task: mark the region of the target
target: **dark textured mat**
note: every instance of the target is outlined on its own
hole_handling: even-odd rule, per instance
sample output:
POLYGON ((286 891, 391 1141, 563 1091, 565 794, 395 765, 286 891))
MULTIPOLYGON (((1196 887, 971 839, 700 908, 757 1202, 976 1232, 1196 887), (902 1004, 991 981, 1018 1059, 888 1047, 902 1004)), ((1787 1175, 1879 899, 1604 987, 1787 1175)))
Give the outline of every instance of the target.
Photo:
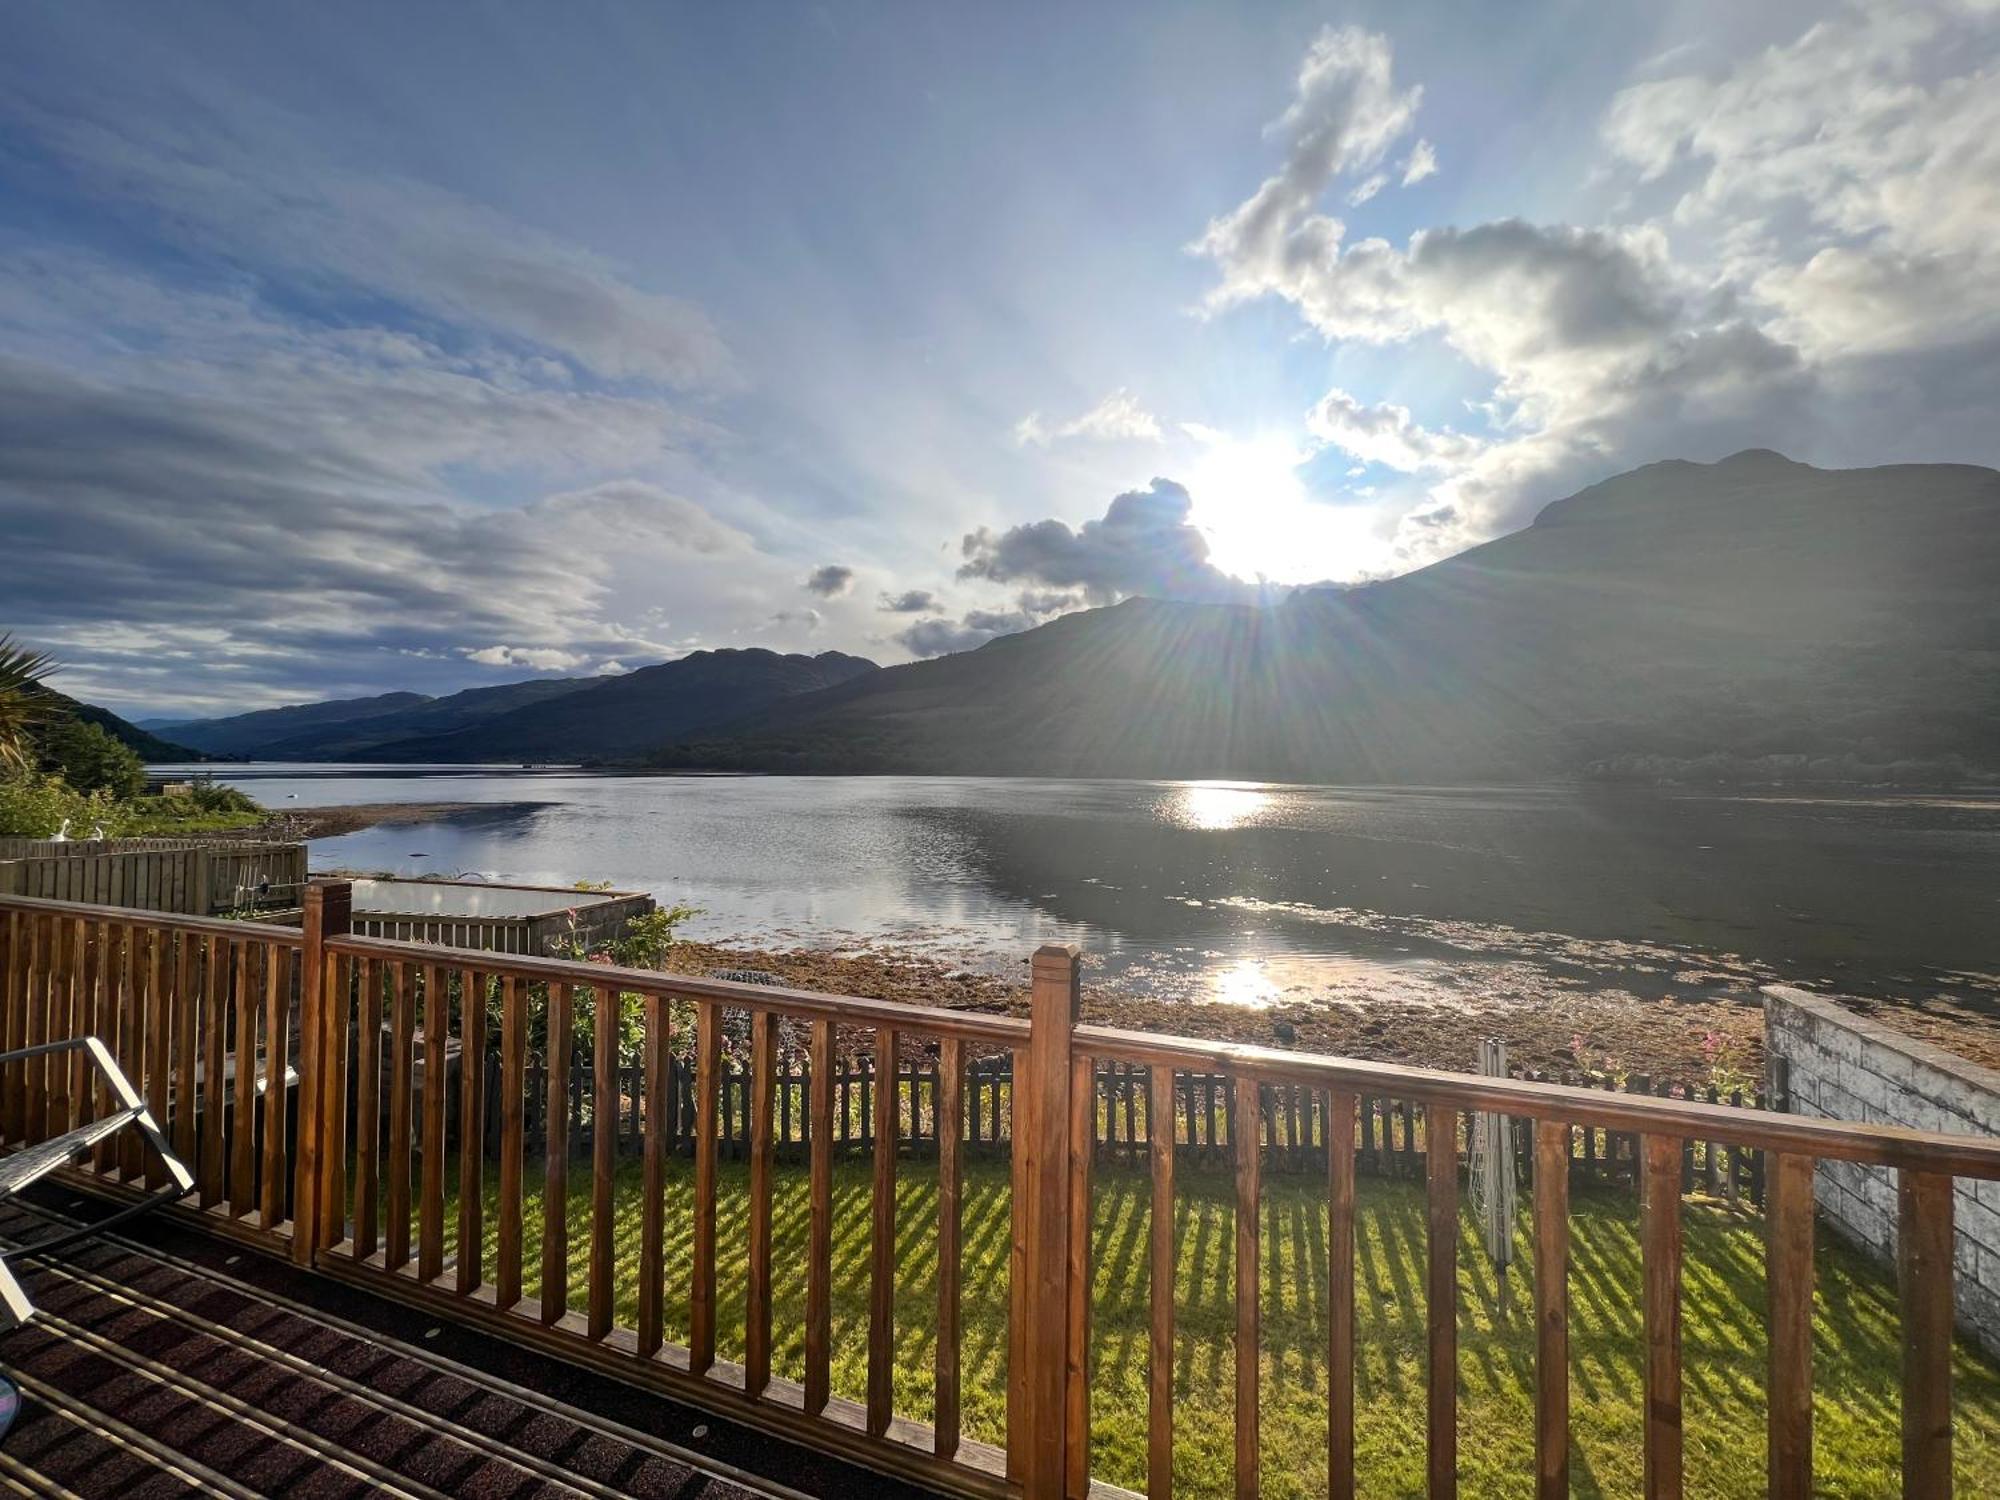
MULTIPOLYGON (((574 1492, 519 1456, 643 1500, 744 1500, 765 1490, 725 1479, 536 1402, 543 1396, 809 1495, 911 1497, 926 1493, 477 1333, 432 1322, 410 1310, 152 1218, 124 1231, 145 1250, 106 1240, 74 1246, 48 1269, 32 1259, 15 1264, 44 1318, 0 1337, 0 1365, 49 1390, 61 1413, 31 1395, 3 1451, 9 1458, 82 1495, 140 1500, 202 1492, 159 1467, 162 1460, 89 1425, 95 1411, 137 1430, 139 1436, 262 1494, 341 1500, 376 1493, 381 1485, 334 1462, 345 1456, 379 1467, 389 1483, 478 1500, 531 1500, 574 1492), (305 1371, 214 1331, 216 1325, 312 1365, 305 1371), (64 1272, 89 1273, 132 1295, 130 1302, 64 1272), (195 1265, 187 1270, 144 1252, 154 1248, 195 1265), (208 1278, 208 1269, 248 1284, 253 1292, 208 1278), (319 1321, 324 1315, 360 1326, 358 1332, 319 1321)), ((33 1239, 38 1220, 0 1209, 0 1236, 33 1239)), ((43 1201, 85 1217, 104 1211, 59 1191, 43 1201)))

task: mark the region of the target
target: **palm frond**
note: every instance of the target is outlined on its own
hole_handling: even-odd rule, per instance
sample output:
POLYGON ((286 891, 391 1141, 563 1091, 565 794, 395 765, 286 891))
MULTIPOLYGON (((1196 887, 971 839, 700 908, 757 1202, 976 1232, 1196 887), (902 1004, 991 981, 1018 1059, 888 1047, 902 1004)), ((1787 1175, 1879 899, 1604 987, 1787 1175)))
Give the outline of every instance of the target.
POLYGON ((58 665, 51 655, 16 643, 10 634, 0 634, 0 767, 21 770, 32 769, 35 758, 29 736, 33 728, 58 714, 58 705, 45 689, 44 680, 58 665))

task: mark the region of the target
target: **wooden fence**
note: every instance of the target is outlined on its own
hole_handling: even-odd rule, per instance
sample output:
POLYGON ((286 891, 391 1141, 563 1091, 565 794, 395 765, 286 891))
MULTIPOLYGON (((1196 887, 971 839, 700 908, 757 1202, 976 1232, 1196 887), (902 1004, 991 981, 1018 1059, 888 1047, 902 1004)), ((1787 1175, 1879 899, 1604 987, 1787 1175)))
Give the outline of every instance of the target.
POLYGON ((211 842, 180 840, 49 840, 0 840, 0 894, 166 913, 208 916, 278 901, 295 902, 308 877, 305 844, 234 840, 211 842))
MULTIPOLYGON (((1038 952, 1027 1019, 352 936, 345 885, 312 888, 301 932, 0 897, 0 1032, 9 1046, 92 1029, 106 1036, 197 1171, 196 1221, 357 1285, 940 1490, 971 1496, 1083 1497, 1090 1481, 1092 1178, 1109 1148, 1148 1175, 1150 1285, 1147 1447, 1150 1494, 1171 1494, 1180 1265, 1174 1212, 1185 1147, 1226 1150, 1233 1189, 1235 1491, 1260 1489, 1262 1182, 1274 1149, 1315 1155, 1326 1186, 1327 1490, 1354 1495, 1355 1181, 1368 1154, 1361 1100, 1377 1101, 1374 1148, 1418 1152, 1427 1208, 1425 1426, 1428 1495, 1457 1494, 1459 1144, 1468 1111, 1532 1121, 1536 1494, 1569 1494, 1569 1194, 1579 1138, 1637 1144, 1610 1156, 1637 1171, 1643 1291, 1643 1476, 1649 1498, 1682 1495, 1682 1198, 1690 1142, 1716 1142, 1710 1161, 1760 1160, 1768 1229, 1768 1492, 1801 1500, 1812 1485, 1813 1164, 1832 1158, 1898 1169, 1903 1493, 1947 1496, 1952 1476, 1953 1177, 2000 1181, 2000 1143, 1528 1080, 1483 1078, 1078 1024, 1080 963, 1074 948, 1038 952), (970 1119, 975 1063, 999 1058, 1011 1067, 1000 1092, 1011 1183, 1009 1372, 1003 1442, 989 1447, 960 1431, 965 1136, 934 1122, 970 1119), (929 1421, 897 1408, 913 1372, 895 1367, 899 1237, 916 1229, 897 1187, 904 1149, 928 1118, 936 1188, 921 1211, 935 1217, 929 1421), (867 1120, 865 1398, 847 1402, 831 1392, 833 1245, 864 1212, 833 1188, 837 1110, 867 1120), (630 1078, 616 1024, 638 996, 639 1172, 619 1171, 619 1130, 589 1131, 587 1240, 574 1306, 566 1216, 542 1214, 539 1245, 527 1241, 530 1172, 545 1203, 569 1201, 573 1080, 623 1110, 630 1078), (803 1110, 809 1223, 796 1268, 804 1287, 803 1381, 773 1373, 773 1189, 783 1095, 803 1110), (666 1342, 666 1188, 676 1087, 694 1104, 685 1346, 666 1342), (748 1251, 742 1283, 719 1285, 717 1240, 726 1075, 748 1108, 747 1185, 730 1216, 748 1251), (873 1058, 873 1078, 899 1081, 843 1103, 839 1044, 873 1058), (725 1290, 744 1309, 742 1362, 718 1357, 718 1315, 725 1290), (783 1027, 806 1036, 806 1067, 780 1063, 783 1027), (485 1057, 497 1032, 498 1073, 426 1062, 485 1057), (529 1152, 533 1098, 542 1099, 543 1145, 529 1152), (621 1200, 640 1222, 622 1249, 621 1200), (482 1146, 498 1118, 497 1175, 482 1146), (748 1037, 729 1072, 723 1047, 748 1037)), ((99 1107, 66 1061, 40 1061, 0 1076, 0 1140, 28 1143, 99 1107)), ((82 1164, 79 1180, 114 1194, 138 1190, 147 1168, 121 1140, 82 1164)))

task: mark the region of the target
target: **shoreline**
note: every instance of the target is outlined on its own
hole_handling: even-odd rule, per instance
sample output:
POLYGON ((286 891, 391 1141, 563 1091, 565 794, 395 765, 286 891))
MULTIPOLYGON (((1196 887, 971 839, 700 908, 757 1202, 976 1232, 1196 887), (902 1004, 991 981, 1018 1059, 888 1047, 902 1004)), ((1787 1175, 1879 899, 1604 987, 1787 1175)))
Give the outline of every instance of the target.
POLYGON ((519 807, 518 803, 471 802, 351 803, 276 812, 267 822, 250 831, 254 836, 310 840, 346 835, 374 827, 425 823, 469 813, 519 807))
MULTIPOLYGON (((1363 1001, 1287 1000, 1256 1008, 1216 1001, 1164 1001, 1096 984, 1086 968, 1082 990, 1082 1019, 1088 1023, 1460 1072, 1476 1071, 1480 1040, 1492 1035, 1506 1040, 1514 1066, 1552 1074, 1631 1075, 1706 1086, 1719 1063, 1755 1082, 1763 1073, 1762 1013, 1756 1005, 1727 1000, 1645 1000, 1620 992, 1571 992, 1540 999, 1441 1004, 1377 996, 1363 1001)), ((862 950, 768 948, 679 940, 666 956, 667 971, 702 976, 721 969, 750 968, 772 972, 787 986, 946 1008, 1025 1016, 1029 1005, 1027 980, 955 965, 916 951, 881 945, 862 950)))
MULTIPOLYGON (((1082 988, 1082 1020, 1089 1023, 1457 1072, 1475 1072, 1481 1040, 1492 1035, 1507 1043, 1512 1066, 1552 1076, 1630 1077, 1705 1089, 1711 1082, 1736 1083, 1748 1094, 1764 1083, 1763 1012, 1756 991, 1736 997, 1647 999, 1616 989, 1574 990, 1532 998, 1476 999, 1448 1004, 1390 997, 1286 1000, 1256 1008, 1216 1001, 1162 1000, 1097 984, 1086 967, 1082 988)), ((855 950, 759 947, 678 939, 665 958, 667 972, 703 975, 722 969, 751 968, 769 971, 787 986, 918 1005, 1026 1016, 1028 983, 889 944, 855 950)), ((1819 991, 1862 1014, 1984 1066, 2000 1068, 2000 1020, 1949 1001, 1885 1001, 1819 991)))

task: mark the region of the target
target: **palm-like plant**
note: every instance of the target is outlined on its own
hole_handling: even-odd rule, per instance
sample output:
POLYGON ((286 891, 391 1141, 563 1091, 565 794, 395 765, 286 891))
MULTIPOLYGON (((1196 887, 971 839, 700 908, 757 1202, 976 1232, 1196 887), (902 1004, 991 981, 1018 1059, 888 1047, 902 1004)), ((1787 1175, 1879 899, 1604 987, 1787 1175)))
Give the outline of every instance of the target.
POLYGON ((0 770, 26 771, 33 768, 36 756, 29 735, 35 726, 56 714, 56 706, 43 688, 43 680, 57 667, 54 659, 47 654, 16 644, 11 635, 0 633, 0 770))

